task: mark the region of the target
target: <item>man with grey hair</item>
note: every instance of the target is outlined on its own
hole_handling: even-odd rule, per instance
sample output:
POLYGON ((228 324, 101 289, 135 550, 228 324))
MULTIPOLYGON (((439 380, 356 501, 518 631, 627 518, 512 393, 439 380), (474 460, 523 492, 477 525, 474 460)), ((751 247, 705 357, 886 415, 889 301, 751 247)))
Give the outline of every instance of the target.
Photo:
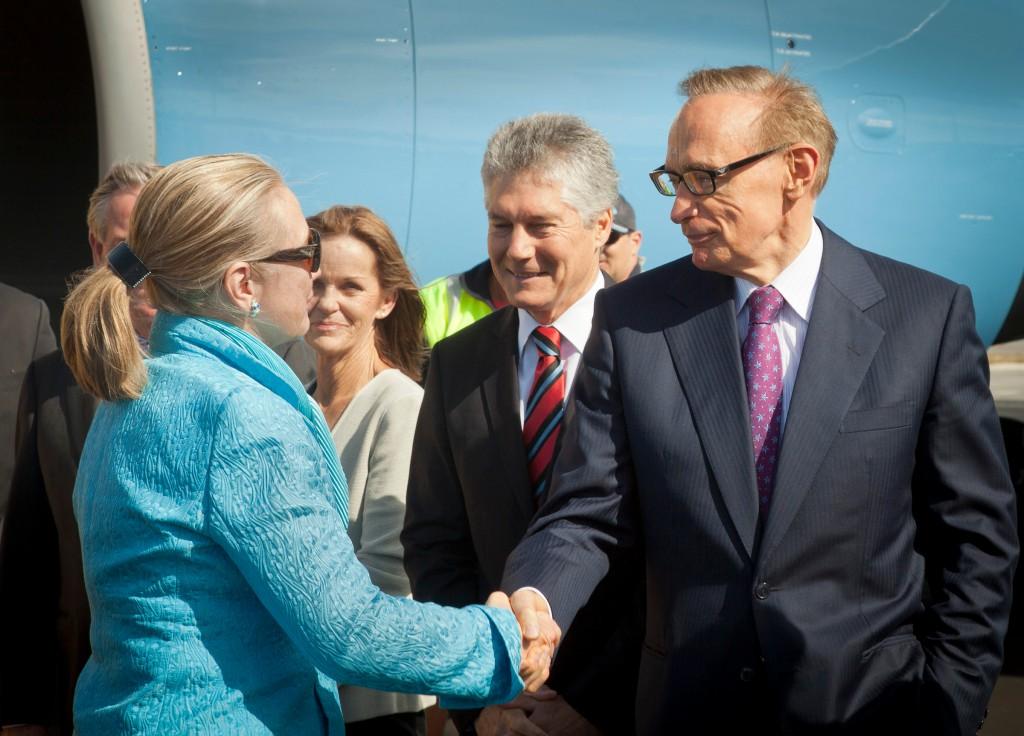
MULTIPOLYGON (((127 239, 130 214, 142 187, 161 168, 154 164, 130 161, 114 164, 91 195, 87 214, 88 238, 94 267, 105 264, 106 255, 119 243, 127 239)), ((140 286, 130 291, 129 305, 133 326, 143 345, 146 345, 155 312, 146 295, 144 288, 140 286)))
MULTIPOLYGON (((589 336, 594 298, 605 282, 598 268, 599 253, 610 232, 618 180, 608 142, 581 119, 567 115, 537 114, 503 124, 489 141, 482 166, 491 270, 511 304, 481 319, 434 346, 413 447, 405 527, 402 534, 407 569, 415 598, 455 606, 479 603, 499 584, 504 563, 546 494, 559 444, 564 402, 577 372, 582 349, 589 336)), ((551 679, 553 689, 536 698, 521 697, 512 708, 492 707, 481 712, 452 714, 461 733, 496 734, 512 728, 518 733, 629 733, 632 726, 632 704, 640 639, 632 637, 633 583, 617 577, 614 573, 596 593, 560 650, 551 679)))

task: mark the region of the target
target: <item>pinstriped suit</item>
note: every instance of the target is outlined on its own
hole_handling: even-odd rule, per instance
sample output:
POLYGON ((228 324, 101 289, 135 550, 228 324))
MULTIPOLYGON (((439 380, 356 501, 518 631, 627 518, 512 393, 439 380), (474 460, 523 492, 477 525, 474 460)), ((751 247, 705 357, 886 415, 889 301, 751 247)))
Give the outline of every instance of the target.
POLYGON ((1013 495, 968 289, 917 269, 855 248, 822 226, 824 251, 813 309, 784 432, 770 512, 760 521, 731 278, 697 270, 687 257, 602 292, 575 389, 551 495, 505 567, 504 590, 534 585, 546 594, 564 630, 613 560, 636 546, 646 552, 647 620, 637 699, 637 733, 705 732, 808 733, 975 733, 999 670, 1018 548, 1013 495))

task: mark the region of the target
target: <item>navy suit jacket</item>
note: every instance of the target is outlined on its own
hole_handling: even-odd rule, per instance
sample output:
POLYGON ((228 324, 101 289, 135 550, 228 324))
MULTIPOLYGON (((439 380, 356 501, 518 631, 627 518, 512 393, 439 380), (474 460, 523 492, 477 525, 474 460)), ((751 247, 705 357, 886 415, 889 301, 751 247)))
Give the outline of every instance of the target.
POLYGON ((698 270, 687 257, 601 292, 595 307, 594 326, 578 377, 551 495, 508 562, 502 587, 510 591, 529 584, 543 590, 564 630, 611 563, 635 546, 646 551, 647 617, 638 688, 637 733, 676 733, 684 723, 695 733, 732 733, 748 727, 759 733, 892 733, 974 734, 1000 668, 1018 548, 1014 496, 968 290, 942 278, 854 247, 823 227, 824 247, 819 282, 784 431, 773 497, 767 517, 760 520, 732 278, 698 270))

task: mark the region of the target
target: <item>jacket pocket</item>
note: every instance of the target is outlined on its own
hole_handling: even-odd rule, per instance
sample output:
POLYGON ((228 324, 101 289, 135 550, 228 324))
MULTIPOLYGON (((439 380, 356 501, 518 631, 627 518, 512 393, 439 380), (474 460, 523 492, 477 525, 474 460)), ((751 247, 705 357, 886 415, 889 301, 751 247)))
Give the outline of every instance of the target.
POLYGON ((862 661, 866 661, 881 651, 896 647, 915 645, 920 648, 920 643, 916 635, 911 631, 905 631, 890 636, 878 642, 862 652, 862 661))
POLYGON ((840 427, 840 432, 848 433, 900 428, 910 426, 913 419, 914 406, 912 402, 908 401, 893 405, 847 412, 840 427))

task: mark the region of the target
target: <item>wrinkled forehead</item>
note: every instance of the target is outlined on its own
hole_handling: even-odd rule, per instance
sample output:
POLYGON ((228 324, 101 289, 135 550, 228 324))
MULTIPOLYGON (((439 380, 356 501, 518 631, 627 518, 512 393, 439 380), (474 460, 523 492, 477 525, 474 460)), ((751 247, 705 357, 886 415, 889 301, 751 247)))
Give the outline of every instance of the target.
POLYGON ((711 94, 690 99, 682 106, 669 131, 666 161, 670 169, 687 168, 713 168, 749 154, 756 145, 759 117, 763 109, 763 101, 756 97, 733 94, 711 94))

